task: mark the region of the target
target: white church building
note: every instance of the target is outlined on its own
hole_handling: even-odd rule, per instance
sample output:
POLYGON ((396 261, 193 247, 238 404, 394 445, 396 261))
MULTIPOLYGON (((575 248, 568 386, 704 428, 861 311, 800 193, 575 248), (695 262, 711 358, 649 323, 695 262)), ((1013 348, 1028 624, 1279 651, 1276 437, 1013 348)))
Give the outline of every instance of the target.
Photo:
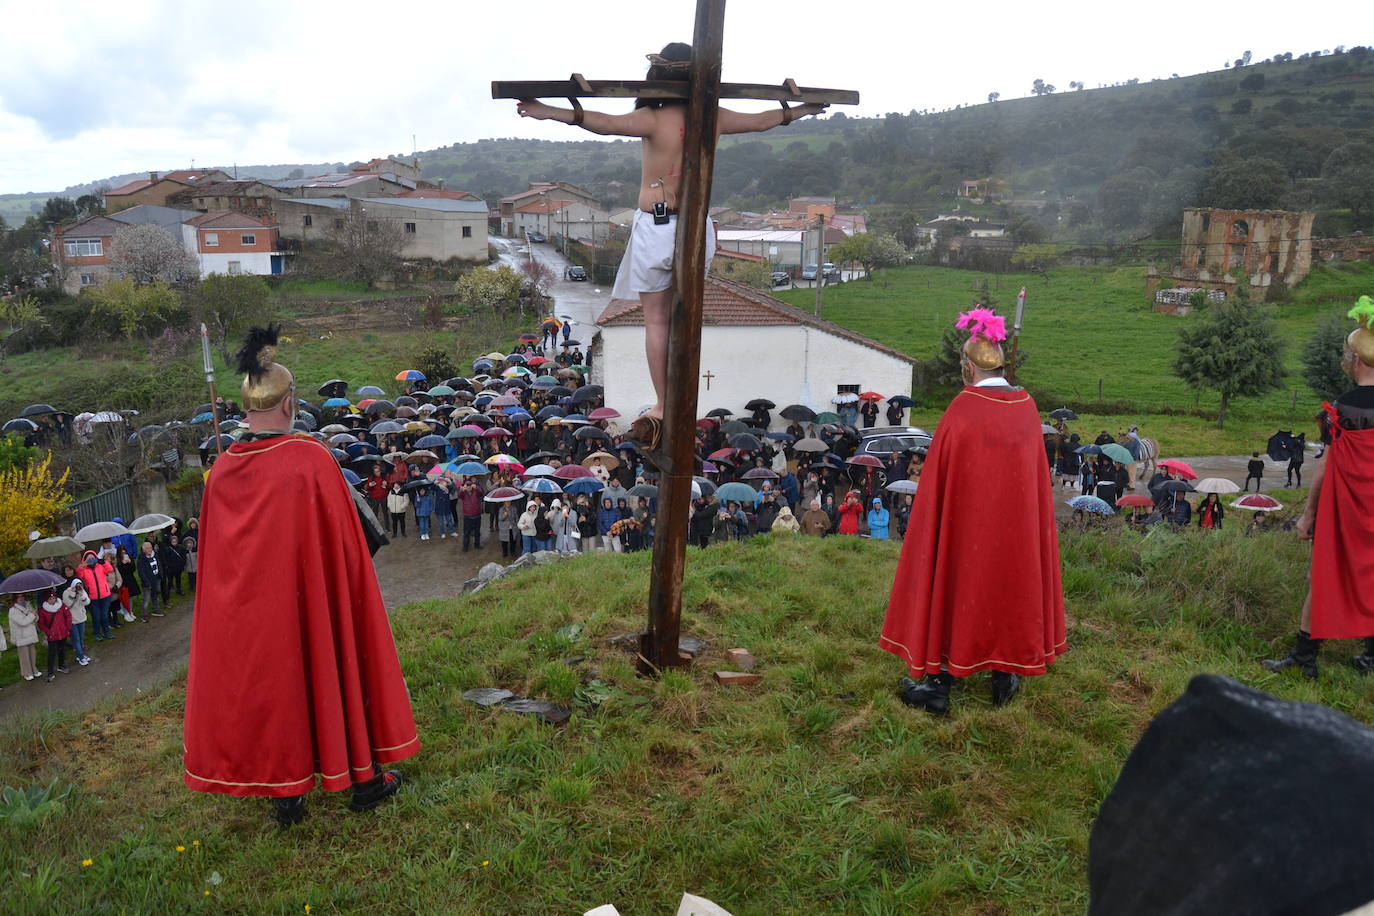
MULTIPOLYGON (((843 392, 877 391, 885 397, 912 393, 914 358, 749 287, 715 277, 706 278, 697 415, 721 407, 746 416, 745 403, 758 397, 772 400, 779 408, 800 403, 818 412, 835 410, 832 398, 843 392)), ((630 419, 655 401, 645 356, 643 310, 638 300, 612 300, 596 321, 599 330, 593 340, 591 382, 604 386, 606 404, 630 419)), ((788 425, 774 410, 774 429, 788 425)), ((669 385, 680 383, 670 372, 669 385)))

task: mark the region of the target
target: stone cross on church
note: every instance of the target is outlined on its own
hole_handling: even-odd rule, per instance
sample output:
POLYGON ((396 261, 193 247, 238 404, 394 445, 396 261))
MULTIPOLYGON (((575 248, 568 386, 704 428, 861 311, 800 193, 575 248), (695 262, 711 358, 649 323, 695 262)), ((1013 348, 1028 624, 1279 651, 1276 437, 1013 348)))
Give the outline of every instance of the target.
MULTIPOLYGON (((565 98, 580 112, 579 98, 685 99, 687 103, 679 213, 674 263, 674 296, 670 315, 668 361, 670 378, 694 379, 700 371, 702 313, 706 264, 705 242, 715 151, 719 102, 722 98, 804 103, 858 104, 857 91, 801 88, 790 78, 780 85, 720 83, 725 0, 697 0, 692 59, 687 82, 585 80, 579 73, 563 81, 493 81, 493 99, 565 98)), ((659 483, 659 505, 650 588, 648 628, 641 638, 641 669, 649 673, 686 664, 687 660, 679 651, 680 615, 695 455, 696 385, 671 386, 666 395, 663 451, 666 456, 659 483)))

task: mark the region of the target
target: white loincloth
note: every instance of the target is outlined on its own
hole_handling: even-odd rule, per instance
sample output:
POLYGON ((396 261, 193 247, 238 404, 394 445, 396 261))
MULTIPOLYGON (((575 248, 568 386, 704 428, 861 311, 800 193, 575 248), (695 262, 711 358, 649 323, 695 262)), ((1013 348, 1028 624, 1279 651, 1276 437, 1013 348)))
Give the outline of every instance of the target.
MULTIPOLYGON (((641 292, 660 292, 672 286, 677 214, 671 215, 668 223, 659 226, 654 223, 652 214, 641 210, 637 212, 611 294, 612 299, 636 300, 641 292)), ((714 255, 716 243, 714 222, 708 219, 706 238, 706 264, 708 268, 714 255)))

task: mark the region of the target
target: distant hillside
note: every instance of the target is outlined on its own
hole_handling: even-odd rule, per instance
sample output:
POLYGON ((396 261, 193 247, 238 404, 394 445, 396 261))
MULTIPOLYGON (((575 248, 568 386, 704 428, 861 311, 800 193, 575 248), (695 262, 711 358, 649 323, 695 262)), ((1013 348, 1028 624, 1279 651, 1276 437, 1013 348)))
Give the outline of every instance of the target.
MULTIPOLYGON (((1003 100, 937 112, 892 113, 881 119, 847 118, 841 110, 823 120, 809 120, 757 137, 726 137, 717 156, 714 202, 749 209, 764 209, 801 194, 832 195, 869 209, 871 225, 908 234, 916 221, 953 206, 952 194, 962 179, 995 177, 1007 198, 1024 202, 1011 208, 962 204, 970 212, 1006 218, 1022 211, 1018 238, 1107 241, 1177 234, 1180 208, 1191 205, 1306 208, 1326 211, 1317 227, 1322 233, 1374 227, 1374 54, 1362 47, 1331 54, 1265 62, 1193 76, 1003 100)), ((424 175, 493 200, 538 179, 564 179, 586 186, 611 206, 630 203, 639 179, 639 150, 636 141, 490 139, 420 152, 424 175)), ((240 166, 239 174, 272 177, 335 166, 240 166)), ((46 195, 0 196, 0 213, 40 206, 46 195)))

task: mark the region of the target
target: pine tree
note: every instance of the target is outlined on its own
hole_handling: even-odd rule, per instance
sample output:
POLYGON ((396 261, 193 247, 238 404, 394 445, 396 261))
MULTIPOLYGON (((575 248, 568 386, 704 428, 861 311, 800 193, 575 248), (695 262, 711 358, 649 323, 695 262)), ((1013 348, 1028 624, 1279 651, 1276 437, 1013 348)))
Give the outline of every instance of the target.
POLYGON ((1217 427, 1223 427, 1232 398, 1256 396, 1278 389, 1287 373, 1282 364, 1283 343, 1277 333, 1269 310, 1263 307, 1227 303, 1209 308, 1193 326, 1180 331, 1174 373, 1193 387, 1214 389, 1221 395, 1217 427))
POLYGON ((1301 356, 1304 379, 1317 395, 1325 400, 1333 401, 1352 385, 1342 369, 1344 341, 1350 329, 1349 323, 1338 314, 1330 314, 1323 318, 1312 337, 1305 344, 1301 356))

